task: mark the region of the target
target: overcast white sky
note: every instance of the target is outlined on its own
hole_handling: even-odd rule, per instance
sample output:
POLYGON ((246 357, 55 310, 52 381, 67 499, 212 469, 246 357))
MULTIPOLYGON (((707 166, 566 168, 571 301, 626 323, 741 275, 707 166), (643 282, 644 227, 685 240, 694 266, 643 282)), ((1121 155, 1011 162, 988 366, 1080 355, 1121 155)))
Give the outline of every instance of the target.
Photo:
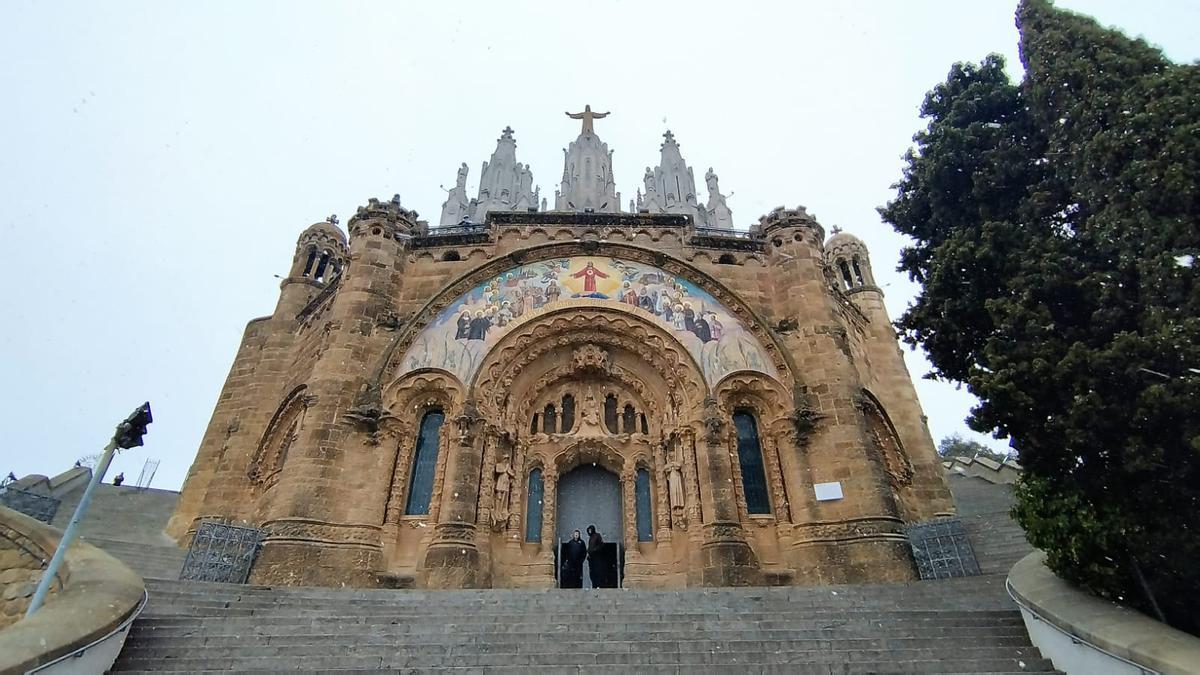
MULTIPOLYGON (((740 228, 776 206, 805 204, 829 230, 835 224, 866 239, 893 318, 910 302, 915 288, 894 271, 902 239, 881 223, 874 209, 889 199, 925 92, 944 78, 952 62, 1002 52, 1019 75, 1013 0, 915 0, 903 2, 422 2, 39 2, 7 0, 0 7, 0 226, 6 246, 0 346, 0 472, 56 474, 105 444, 117 422, 146 398, 156 415, 145 447, 124 453, 113 466, 133 482, 147 457, 163 460, 153 485, 178 489, 195 454, 247 320, 271 312, 300 230, 334 212, 346 218, 369 197, 402 194, 404 204, 434 221, 460 162, 468 162, 470 191, 503 126, 515 128, 519 155, 551 202, 564 148, 580 124, 563 116, 587 104, 613 113, 595 128, 615 152, 614 169, 625 203, 639 184, 643 167, 656 164, 662 131, 670 127, 698 176, 714 166, 740 228)), ((1059 5, 1081 10, 1161 46, 1176 61, 1196 60, 1200 3, 1193 1, 1060 0, 1059 5)), ((935 440, 960 430, 973 399, 949 385, 917 380, 935 440)), ((907 358, 915 377, 928 370, 920 353, 907 358)))

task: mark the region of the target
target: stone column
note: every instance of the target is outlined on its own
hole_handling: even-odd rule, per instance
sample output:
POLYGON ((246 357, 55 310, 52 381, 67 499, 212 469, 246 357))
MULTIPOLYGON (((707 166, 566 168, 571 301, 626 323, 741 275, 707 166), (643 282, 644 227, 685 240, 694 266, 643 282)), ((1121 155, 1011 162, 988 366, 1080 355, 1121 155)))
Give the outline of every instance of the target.
POLYGON ((558 473, 553 466, 547 466, 543 470, 542 536, 542 550, 553 555, 554 548, 557 544, 556 533, 557 521, 556 505, 558 473))
POLYGON ((453 444, 453 456, 447 459, 446 475, 439 501, 441 505, 433 539, 426 552, 424 563, 426 587, 443 589, 476 588, 480 581, 480 557, 477 545, 476 505, 479 497, 478 482, 481 465, 480 430, 483 421, 472 404, 468 403, 465 410, 456 420, 458 435, 457 442, 453 444))
POLYGON ((625 513, 622 525, 622 536, 624 540, 623 545, 629 549, 636 549, 637 540, 636 515, 636 492, 635 488, 636 478, 636 467, 630 462, 623 468, 620 478, 620 483, 623 509, 625 513))
POLYGON ((732 460, 727 441, 727 423, 721 416, 715 400, 707 399, 704 422, 706 430, 703 441, 703 451, 698 453, 698 461, 705 520, 702 527, 703 540, 701 551, 703 584, 707 586, 742 586, 755 585, 759 582, 760 570, 759 561, 747 541, 746 534, 739 521, 732 460))

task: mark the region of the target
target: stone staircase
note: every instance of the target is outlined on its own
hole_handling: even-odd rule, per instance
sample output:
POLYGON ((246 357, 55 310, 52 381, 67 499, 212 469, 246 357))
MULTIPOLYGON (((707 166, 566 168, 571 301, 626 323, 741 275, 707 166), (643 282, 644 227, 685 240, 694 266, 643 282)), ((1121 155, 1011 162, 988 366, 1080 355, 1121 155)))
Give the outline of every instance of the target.
MULTIPOLYGON (((79 528, 80 538, 114 556, 145 578, 178 579, 186 552, 178 547, 163 531, 178 499, 178 492, 163 490, 99 484, 94 493, 87 513, 79 528)), ((51 525, 61 529, 66 527, 82 495, 83 489, 82 484, 77 489, 61 497, 62 503, 51 525)))
POLYGON ((950 473, 948 477, 951 489, 955 497, 958 514, 963 522, 983 574, 1006 574, 1016 562, 1035 550, 1026 540, 1024 532, 1009 516, 1013 501, 1012 486, 1003 484, 993 484, 981 478, 950 473))
MULTIPOLYGON (((1053 672, 1052 665, 1031 646, 1017 610, 1004 591, 1004 572, 1030 548, 1007 514, 1012 497, 1008 487, 971 477, 951 476, 951 485, 985 576, 966 579, 891 585, 797 588, 559 591, 500 590, 444 592, 245 586, 176 581, 184 553, 161 533, 178 493, 101 485, 81 531, 86 539, 124 561, 145 577, 151 601, 134 627, 113 672, 443 671, 457 672, 620 673, 988 673, 1053 672)), ((55 524, 64 527, 79 496, 67 495, 55 524)))
POLYGON ((991 577, 898 585, 739 589, 554 591, 402 591, 263 587, 150 581, 151 604, 135 625, 114 672, 176 672, 316 670, 432 670, 458 672, 628 672, 713 673, 1046 672, 1054 669, 1029 643, 1019 615, 1003 592, 1003 578, 991 577))

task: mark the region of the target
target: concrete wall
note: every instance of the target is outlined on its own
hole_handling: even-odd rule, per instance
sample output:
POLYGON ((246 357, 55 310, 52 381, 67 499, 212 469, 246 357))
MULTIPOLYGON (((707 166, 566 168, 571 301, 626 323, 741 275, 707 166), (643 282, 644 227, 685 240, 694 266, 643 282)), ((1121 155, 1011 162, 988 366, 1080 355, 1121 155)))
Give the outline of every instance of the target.
POLYGON ((1019 606, 1032 642, 1059 669, 1071 675, 1140 675, 1146 672, 1184 674, 1200 672, 1200 638, 1179 631, 1135 611, 1085 593, 1055 576, 1044 564, 1044 553, 1036 552, 1019 561, 1013 568, 1008 579, 1009 593, 1019 606))
MULTIPOLYGON (((57 590, 32 617, 15 621, 0 630, 0 673, 23 672, 46 664, 107 636, 124 623, 139 607, 144 596, 144 585, 139 577, 115 559, 92 546, 77 542, 68 552, 55 585, 57 590)), ((8 543, 1 550, 18 549, 23 552, 16 556, 6 555, 14 565, 4 572, 16 579, 1 586, 4 597, 12 595, 21 611, 28 607, 28 600, 36 583, 29 571, 51 558, 62 532, 14 511, 0 506, 0 541, 8 543)))

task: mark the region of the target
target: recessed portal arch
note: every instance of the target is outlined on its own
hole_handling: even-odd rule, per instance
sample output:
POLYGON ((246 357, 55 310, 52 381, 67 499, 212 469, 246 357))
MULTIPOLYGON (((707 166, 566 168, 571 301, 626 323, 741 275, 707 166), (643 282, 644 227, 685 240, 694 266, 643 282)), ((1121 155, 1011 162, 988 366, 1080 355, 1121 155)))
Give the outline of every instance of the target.
MULTIPOLYGON (((622 545, 623 516, 621 507, 622 493, 619 477, 598 463, 579 466, 563 475, 558 482, 556 525, 556 539, 560 542, 569 540, 575 528, 580 530, 585 541, 588 537, 587 528, 592 525, 608 544, 622 545)), ((604 556, 596 577, 597 587, 615 587, 618 583, 616 566, 619 562, 619 555, 604 556)), ((594 560, 589 559, 583 570, 584 587, 592 587, 592 569, 594 560)), ((611 545, 608 550, 616 554, 611 545)))

